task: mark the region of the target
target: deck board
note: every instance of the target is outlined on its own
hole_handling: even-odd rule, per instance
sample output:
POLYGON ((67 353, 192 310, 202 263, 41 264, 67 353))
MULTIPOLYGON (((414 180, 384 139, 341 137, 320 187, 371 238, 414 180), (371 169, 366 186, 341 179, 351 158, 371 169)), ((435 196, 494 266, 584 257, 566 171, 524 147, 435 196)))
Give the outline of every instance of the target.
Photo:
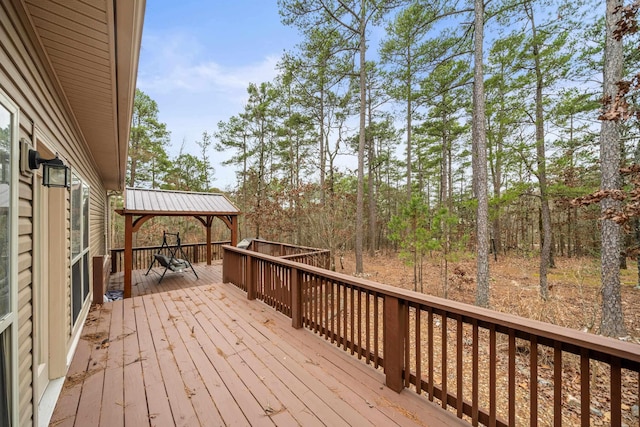
MULTIPOLYGON (((104 372, 106 368, 109 336, 109 331, 111 323, 112 307, 108 307, 102 306, 97 314, 96 325, 93 335, 82 335, 80 342, 85 341, 91 345, 91 352, 89 358, 86 363, 81 364, 78 366, 87 366, 84 371, 78 371, 74 377, 68 377, 63 388, 63 392, 67 385, 72 385, 77 383, 82 384, 75 421, 75 425, 95 426, 99 424, 101 400, 103 394, 104 376, 104 372)), ((74 389, 78 390, 75 386, 74 389)))
POLYGON ((128 299, 123 302, 123 332, 125 336, 123 340, 123 344, 125 351, 123 359, 124 369, 124 407, 126 410, 124 413, 124 425, 143 425, 149 422, 141 357, 141 354, 137 332, 136 316, 134 305, 137 300, 132 299, 128 299))
MULTIPOLYGON (((256 342, 252 336, 249 340, 243 340, 253 352, 251 365, 260 376, 260 380, 277 396, 286 404, 287 409, 295 420, 301 425, 307 426, 324 425, 315 414, 329 412, 333 410, 321 401, 312 401, 313 405, 308 406, 297 396, 307 391, 303 384, 290 374, 271 353, 266 352, 263 346, 264 342, 256 342)), ((201 298, 188 298, 183 298, 185 309, 195 312, 198 306, 210 307, 201 298)), ((200 297, 199 293, 195 293, 195 297, 200 297)), ((283 418, 274 416, 274 420, 283 418)), ((249 352, 245 352, 242 356, 246 356, 249 352)))
POLYGON ((180 368, 177 364, 173 346, 167 337, 166 330, 171 327, 171 321, 167 317, 161 318, 155 301, 153 297, 160 294, 151 294, 145 299, 145 308, 150 322, 152 337, 158 362, 171 409, 173 419, 176 426, 187 426, 199 424, 197 416, 193 407, 190 401, 190 391, 185 385, 182 379, 180 368))
MULTIPOLYGON (((78 379, 86 375, 91 358, 93 344, 87 339, 81 339, 78 343, 75 355, 71 363, 67 373, 67 380, 65 386, 68 392, 61 395, 57 403, 57 426, 62 427, 73 426, 78 412, 78 405, 83 384, 83 382, 78 379)), ((97 332, 100 318, 100 309, 91 311, 88 317, 83 330, 84 336, 95 336, 97 332)))
POLYGON ((149 423, 156 426, 167 425, 173 425, 173 418, 159 364, 151 331, 151 323, 148 317, 145 306, 145 302, 142 297, 133 297, 133 305, 136 321, 136 332, 138 339, 141 366, 148 413, 147 416, 149 423))
MULTIPOLYGON (((258 301, 248 301, 244 292, 229 284, 221 284, 221 266, 197 265, 198 279, 190 272, 169 274, 159 285, 157 275, 144 276, 145 271, 134 271, 133 298, 93 307, 91 311, 50 425, 80 426, 95 425, 155 426, 196 425, 285 426, 357 425, 442 426, 461 423, 455 417, 407 390, 399 394, 384 387, 384 374, 307 330, 292 328, 290 319, 258 301)), ((113 281, 118 287, 119 278, 116 274, 113 281)))
POLYGON ((124 301, 117 301, 110 305, 112 310, 111 317, 111 326, 109 330, 109 338, 107 350, 106 369, 104 372, 102 399, 100 415, 100 424, 107 425, 116 427, 124 425, 124 375, 123 362, 125 349, 123 343, 123 325, 124 305, 124 301))

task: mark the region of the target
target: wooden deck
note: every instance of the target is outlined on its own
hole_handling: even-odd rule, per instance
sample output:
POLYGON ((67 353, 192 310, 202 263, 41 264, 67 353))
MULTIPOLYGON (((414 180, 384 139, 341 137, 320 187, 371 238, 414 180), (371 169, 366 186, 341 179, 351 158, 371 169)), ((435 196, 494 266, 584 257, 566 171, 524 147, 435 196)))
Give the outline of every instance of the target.
POLYGON ((196 281, 192 273, 169 275, 159 285, 155 284, 159 276, 144 276, 144 271, 134 273, 134 298, 93 307, 89 315, 50 425, 61 426, 157 426, 278 425, 329 426, 352 425, 446 426, 463 423, 454 416, 407 390, 399 394, 385 387, 383 374, 306 330, 292 329, 291 320, 258 301, 248 301, 245 293, 232 285, 220 283, 221 266, 197 267, 199 277, 196 281))

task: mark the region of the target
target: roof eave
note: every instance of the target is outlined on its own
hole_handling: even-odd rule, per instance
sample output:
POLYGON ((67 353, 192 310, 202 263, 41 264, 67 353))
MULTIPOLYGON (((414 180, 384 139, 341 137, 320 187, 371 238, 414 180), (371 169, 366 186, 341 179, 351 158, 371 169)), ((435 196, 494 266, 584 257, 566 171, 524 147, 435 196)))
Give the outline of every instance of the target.
POLYGON ((137 210, 117 209, 116 212, 122 216, 127 215, 138 215, 142 216, 146 215, 169 216, 239 216, 242 212, 221 212, 185 211, 147 211, 137 210))
POLYGON ((117 170, 115 174, 109 174, 108 170, 101 171, 107 188, 120 191, 124 190, 125 184, 129 136, 133 109, 144 18, 146 0, 113 0, 115 17, 116 69, 116 78, 117 132, 116 136, 117 156, 117 170))

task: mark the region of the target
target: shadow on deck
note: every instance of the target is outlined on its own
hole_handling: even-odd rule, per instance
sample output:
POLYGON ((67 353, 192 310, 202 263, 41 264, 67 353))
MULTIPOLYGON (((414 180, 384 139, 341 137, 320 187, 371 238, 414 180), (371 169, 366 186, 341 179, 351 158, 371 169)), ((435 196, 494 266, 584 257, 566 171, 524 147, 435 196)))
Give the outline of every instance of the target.
MULTIPOLYGON (((200 286, 204 284, 222 283, 222 260, 216 260, 209 267, 205 264, 193 264, 194 269, 198 277, 196 277, 190 269, 186 269, 182 272, 176 272, 168 271, 160 283, 159 280, 165 268, 156 264, 151 270, 147 276, 146 274, 147 270, 132 270, 132 297, 187 288, 194 286, 200 286)), ((123 290, 124 274, 122 271, 111 275, 109 286, 109 290, 123 290)))
MULTIPOLYGON (((384 375, 309 331, 291 328, 291 320, 259 301, 248 301, 245 293, 233 285, 221 283, 221 264, 209 266, 195 265, 199 280, 190 272, 168 274, 159 285, 157 274, 144 275, 144 270, 135 271, 133 277, 133 298, 94 306, 89 314, 51 422, 55 426, 226 425, 364 425, 441 426, 465 423, 409 390, 397 393, 384 386, 384 375)), ((112 276, 112 289, 122 285, 122 273, 112 276)))

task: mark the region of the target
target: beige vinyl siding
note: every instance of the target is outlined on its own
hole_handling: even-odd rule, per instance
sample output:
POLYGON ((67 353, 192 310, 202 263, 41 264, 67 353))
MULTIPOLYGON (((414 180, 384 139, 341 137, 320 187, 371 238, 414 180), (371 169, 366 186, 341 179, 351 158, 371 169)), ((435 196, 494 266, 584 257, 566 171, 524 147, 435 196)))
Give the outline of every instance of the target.
MULTIPOLYGON (((33 316, 32 291, 32 250, 33 244, 32 235, 33 231, 32 216, 32 198, 33 194, 29 179, 20 175, 18 194, 19 199, 18 226, 18 356, 19 363, 18 370, 19 388, 18 392, 19 404, 19 421, 22 426, 29 425, 33 417, 33 411, 32 398, 33 394, 32 383, 33 342, 32 337, 33 328, 32 323, 33 316)), ((15 145, 12 149, 19 149, 15 145)))
MULTIPOLYGON (((104 240, 105 230, 104 223, 106 192, 96 171, 93 159, 82 140, 75 121, 57 87, 56 79, 49 74, 50 67, 43 61, 44 55, 35 45, 32 31, 24 27, 20 17, 20 11, 14 8, 14 3, 3 0, 0 4, 0 89, 19 106, 19 137, 31 140, 34 126, 52 143, 52 147, 90 187, 90 256, 103 254, 105 245, 104 240)), ((19 397, 19 425, 32 425, 34 409, 32 385, 33 337, 33 278, 31 273, 33 264, 33 196, 32 185, 41 185, 39 181, 33 183, 33 178, 21 176, 19 184, 18 257, 18 305, 19 351, 18 357, 19 397)), ((69 351, 71 340, 70 252, 66 257, 66 304, 57 315, 64 316, 67 327, 65 348, 69 351)), ((69 212, 70 204, 68 193, 66 199, 67 214, 66 245, 68 252, 70 247, 69 212)), ((49 191, 69 191, 61 189, 50 189, 49 191)))
POLYGON ((107 206, 106 205, 106 192, 103 190, 97 189, 92 185, 90 183, 89 227, 90 253, 91 257, 105 254, 105 236, 106 230, 105 223, 107 206))

